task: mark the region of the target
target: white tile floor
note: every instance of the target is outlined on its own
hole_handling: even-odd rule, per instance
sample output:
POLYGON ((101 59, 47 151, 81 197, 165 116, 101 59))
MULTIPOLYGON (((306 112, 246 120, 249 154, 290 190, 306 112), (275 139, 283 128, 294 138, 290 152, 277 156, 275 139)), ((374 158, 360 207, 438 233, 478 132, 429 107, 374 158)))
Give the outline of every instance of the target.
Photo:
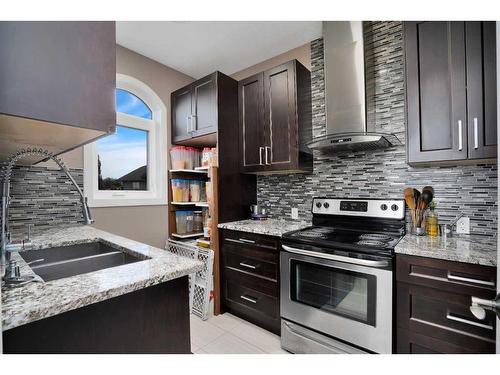
POLYGON ((191 314, 191 349, 194 354, 286 354, 288 353, 280 348, 280 338, 276 335, 228 313, 217 316, 210 316, 208 320, 204 321, 191 314))

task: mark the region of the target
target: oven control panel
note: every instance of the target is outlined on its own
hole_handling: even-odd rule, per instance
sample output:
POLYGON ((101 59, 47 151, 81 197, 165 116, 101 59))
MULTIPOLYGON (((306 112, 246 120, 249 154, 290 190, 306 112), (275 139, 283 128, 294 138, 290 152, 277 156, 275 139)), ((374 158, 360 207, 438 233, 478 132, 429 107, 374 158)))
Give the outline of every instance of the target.
POLYGON ((336 215, 359 216, 368 217, 387 218, 392 219, 403 219, 405 214, 405 204, 404 200, 385 200, 355 199, 317 198, 313 198, 312 211, 313 214, 336 215))

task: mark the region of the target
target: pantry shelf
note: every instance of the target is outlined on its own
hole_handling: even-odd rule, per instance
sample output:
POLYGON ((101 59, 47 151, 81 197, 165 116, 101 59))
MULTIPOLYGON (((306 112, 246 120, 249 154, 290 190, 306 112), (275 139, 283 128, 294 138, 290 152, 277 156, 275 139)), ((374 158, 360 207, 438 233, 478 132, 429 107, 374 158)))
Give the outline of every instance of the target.
POLYGON ((169 171, 172 173, 191 173, 202 174, 206 174, 208 173, 208 169, 193 169, 195 170, 187 169, 173 169, 169 171))
POLYGON ((176 238, 184 239, 188 238, 201 237, 203 236, 203 233, 194 233, 181 235, 176 233, 173 233, 170 235, 176 238))

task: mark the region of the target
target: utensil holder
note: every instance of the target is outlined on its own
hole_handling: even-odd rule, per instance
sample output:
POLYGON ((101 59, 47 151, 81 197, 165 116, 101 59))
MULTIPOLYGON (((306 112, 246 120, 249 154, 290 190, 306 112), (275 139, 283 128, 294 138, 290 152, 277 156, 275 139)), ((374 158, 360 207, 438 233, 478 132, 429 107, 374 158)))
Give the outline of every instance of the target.
POLYGON ((422 236, 426 234, 426 209, 411 209, 410 211, 411 225, 411 229, 413 234, 417 235, 422 236))

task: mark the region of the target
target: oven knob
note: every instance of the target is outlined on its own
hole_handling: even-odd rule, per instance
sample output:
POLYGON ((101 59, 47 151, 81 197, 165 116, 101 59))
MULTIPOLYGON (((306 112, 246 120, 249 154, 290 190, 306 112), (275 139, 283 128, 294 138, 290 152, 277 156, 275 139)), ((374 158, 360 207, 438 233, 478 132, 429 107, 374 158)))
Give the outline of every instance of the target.
POLYGON ((327 202, 326 201, 323 205, 324 208, 327 209, 329 208, 329 203, 327 202))
POLYGON ((321 202, 317 202, 316 205, 317 208, 321 208, 322 205, 321 202))
POLYGON ((381 210, 386 211, 388 207, 386 204, 383 204, 380 206, 381 210))
POLYGON ((394 204, 391 206, 392 211, 397 211, 399 209, 398 205, 394 204))

